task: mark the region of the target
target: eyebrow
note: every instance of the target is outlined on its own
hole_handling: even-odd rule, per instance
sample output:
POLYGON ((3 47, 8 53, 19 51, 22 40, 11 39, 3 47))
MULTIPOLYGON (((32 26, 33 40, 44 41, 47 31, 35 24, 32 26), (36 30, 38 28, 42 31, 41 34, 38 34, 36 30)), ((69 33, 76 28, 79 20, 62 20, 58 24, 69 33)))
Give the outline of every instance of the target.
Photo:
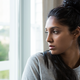
MULTIPOLYGON (((54 26, 56 27, 51 27, 50 30, 56 28, 62 29, 61 28, 54 26)), ((47 28, 44 29, 47 31, 47 28)))

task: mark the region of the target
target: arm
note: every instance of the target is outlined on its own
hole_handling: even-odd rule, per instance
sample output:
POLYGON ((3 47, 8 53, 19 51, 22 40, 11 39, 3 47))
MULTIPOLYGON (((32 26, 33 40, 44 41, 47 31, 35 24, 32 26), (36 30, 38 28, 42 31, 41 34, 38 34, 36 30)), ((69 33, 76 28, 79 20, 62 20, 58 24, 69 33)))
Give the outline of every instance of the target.
POLYGON ((36 57, 35 56, 31 56, 28 60, 26 65, 22 76, 22 80, 40 80, 39 74, 39 70, 38 61, 36 57))

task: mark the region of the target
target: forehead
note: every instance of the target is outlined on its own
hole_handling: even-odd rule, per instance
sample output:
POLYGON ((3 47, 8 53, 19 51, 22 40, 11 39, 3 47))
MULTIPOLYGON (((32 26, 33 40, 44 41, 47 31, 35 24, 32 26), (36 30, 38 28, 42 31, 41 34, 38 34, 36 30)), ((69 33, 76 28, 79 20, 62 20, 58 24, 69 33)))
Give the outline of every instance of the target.
POLYGON ((47 20, 46 22, 46 26, 47 28, 50 24, 50 26, 56 23, 57 23, 57 21, 55 17, 54 16, 50 16, 47 20))
POLYGON ((68 26, 64 26, 60 24, 59 23, 57 19, 55 18, 57 17, 51 16, 47 19, 45 27, 45 29, 49 29, 53 27, 59 27, 56 29, 62 29, 66 30, 67 29, 68 31, 68 26))

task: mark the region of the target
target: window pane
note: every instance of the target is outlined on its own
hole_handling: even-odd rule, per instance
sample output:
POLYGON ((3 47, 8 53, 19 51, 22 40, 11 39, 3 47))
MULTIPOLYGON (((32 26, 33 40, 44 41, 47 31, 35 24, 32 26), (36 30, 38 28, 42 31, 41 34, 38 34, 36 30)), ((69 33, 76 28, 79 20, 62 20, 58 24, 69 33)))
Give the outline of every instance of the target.
MULTIPOLYGON (((35 7, 36 11, 36 12, 41 13, 42 11, 42 6, 41 8, 42 4, 43 3, 36 3, 35 7)), ((40 14, 40 16, 41 16, 41 15, 40 14)))
POLYGON ((6 71, 0 71, 0 80, 9 80, 9 70, 4 70, 6 71))
POLYGON ((36 3, 41 3, 43 1, 41 0, 35 0, 36 3))
POLYGON ((9 26, 0 26, 0 61, 4 61, 10 59, 8 58, 9 46, 9 26))
POLYGON ((9 23, 10 21, 10 2, 9 4, 10 0, 0 0, 0 23, 9 23))
POLYGON ((32 55, 38 52, 42 52, 43 50, 43 42, 42 29, 42 0, 31 0, 31 55, 32 55))

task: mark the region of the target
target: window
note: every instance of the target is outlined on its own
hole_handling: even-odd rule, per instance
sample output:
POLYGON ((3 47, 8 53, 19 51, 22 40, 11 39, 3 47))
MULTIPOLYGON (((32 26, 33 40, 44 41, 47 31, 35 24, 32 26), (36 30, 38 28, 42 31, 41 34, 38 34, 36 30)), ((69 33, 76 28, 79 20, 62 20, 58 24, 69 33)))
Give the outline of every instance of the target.
POLYGON ((31 15, 30 14, 30 0, 0 0, 0 80, 4 79, 6 80, 20 80, 21 78, 19 79, 18 76, 19 73, 20 77, 22 76, 21 75, 27 60, 30 55, 29 56, 30 52, 31 51, 31 56, 32 55, 38 52, 42 52, 43 50, 43 37, 42 20, 42 0, 31 0, 31 15), (30 19, 29 20, 30 16, 31 16, 31 35, 30 34, 29 32, 30 28, 25 26, 30 26, 30 21, 29 23, 30 19), (29 40, 30 41, 31 39, 31 50, 30 49, 28 45, 30 45, 30 44, 29 40), (18 59, 18 55, 19 57, 21 59, 18 59), (29 37, 31 36, 31 38, 30 40, 29 37), (19 67, 21 67, 20 69, 19 71, 19 67), (20 66, 17 65, 19 64, 20 66), (28 5, 29 7, 27 7, 28 5), (19 56, 18 54, 19 52, 19 56), (27 54, 28 52, 29 54, 27 54), (22 11, 19 11, 20 10, 22 11), (21 32, 18 32, 19 31, 21 32), (21 34, 18 34, 19 33, 21 34))
POLYGON ((31 0, 31 55, 32 55, 38 52, 42 52, 43 50, 43 38, 42 34, 43 36, 42 31, 42 0, 31 0))
POLYGON ((10 27, 10 0, 0 0, 0 80, 6 79, 4 80, 9 80, 9 70, 10 72, 9 65, 9 53, 10 39, 9 33, 10 27))
POLYGON ((18 25, 17 20, 17 9, 18 5, 16 5, 18 0, 0 0, 0 80, 18 80, 17 77, 18 77, 17 70, 17 61, 18 63, 17 58, 18 60, 17 56, 18 52, 17 53, 18 48, 17 50, 18 47, 17 44, 18 46, 17 37, 18 33, 17 28, 18 28, 17 23, 18 25))

